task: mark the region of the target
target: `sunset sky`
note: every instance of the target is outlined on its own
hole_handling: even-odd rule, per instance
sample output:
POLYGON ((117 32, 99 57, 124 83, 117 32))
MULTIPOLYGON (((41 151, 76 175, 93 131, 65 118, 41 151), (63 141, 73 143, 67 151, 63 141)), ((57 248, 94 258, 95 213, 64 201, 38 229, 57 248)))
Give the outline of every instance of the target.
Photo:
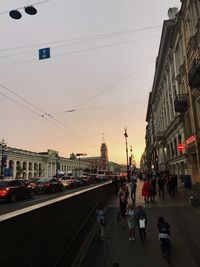
POLYGON ((60 156, 69 157, 70 153, 85 153, 89 156, 99 156, 104 133, 105 141, 108 147, 109 160, 119 163, 126 164, 126 156, 124 130, 127 126, 128 140, 128 147, 132 146, 134 156, 138 165, 145 146, 145 122, 148 98, 152 86, 155 67, 155 61, 158 51, 163 20, 168 19, 167 14, 169 7, 180 7, 180 0, 54 0, 44 1, 0 0, 0 30, 1 34, 0 55, 0 139, 4 138, 8 146, 36 152, 46 151, 50 149, 58 151, 60 156), (38 49, 50 47, 51 59, 38 60, 38 49), (34 4, 39 12, 34 16, 26 15, 22 7, 34 4), (21 7, 22 19, 14 20, 9 17, 9 11, 21 7))

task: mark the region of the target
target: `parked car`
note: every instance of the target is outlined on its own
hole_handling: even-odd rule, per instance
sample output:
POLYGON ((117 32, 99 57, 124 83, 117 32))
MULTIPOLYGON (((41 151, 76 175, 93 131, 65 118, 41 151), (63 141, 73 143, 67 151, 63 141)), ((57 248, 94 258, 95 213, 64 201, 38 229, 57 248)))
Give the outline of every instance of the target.
POLYGON ((40 178, 41 180, 41 177, 33 177, 35 178, 31 178, 25 182, 29 185, 35 190, 36 186, 37 188, 37 183, 40 178))
POLYGON ((91 179, 89 180, 93 183, 97 183, 100 182, 100 177, 96 174, 91 174, 89 178, 91 179))
POLYGON ((48 178, 44 177, 46 178, 40 178, 37 182, 36 181, 37 185, 35 189, 37 193, 50 193, 59 192, 63 191, 63 185, 58 179, 53 177, 54 178, 48 178))
POLYGON ((28 197, 32 198, 34 195, 34 189, 24 181, 20 179, 3 179, 5 180, 0 180, 0 199, 8 200, 9 201, 14 202, 18 199, 28 197))
POLYGON ((59 180, 63 185, 63 187, 68 189, 72 187, 71 179, 68 177, 64 176, 59 179, 59 180))
POLYGON ((86 176, 82 176, 78 177, 78 179, 81 183, 82 186, 86 186, 91 184, 91 183, 90 179, 86 176))

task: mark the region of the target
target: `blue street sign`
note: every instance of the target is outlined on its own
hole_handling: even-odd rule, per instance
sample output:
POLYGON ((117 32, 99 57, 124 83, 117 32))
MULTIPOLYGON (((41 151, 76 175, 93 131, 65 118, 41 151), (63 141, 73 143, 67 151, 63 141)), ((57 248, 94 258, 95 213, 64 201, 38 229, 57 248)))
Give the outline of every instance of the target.
POLYGON ((39 60, 50 58, 50 48, 41 48, 43 49, 39 49, 39 60))

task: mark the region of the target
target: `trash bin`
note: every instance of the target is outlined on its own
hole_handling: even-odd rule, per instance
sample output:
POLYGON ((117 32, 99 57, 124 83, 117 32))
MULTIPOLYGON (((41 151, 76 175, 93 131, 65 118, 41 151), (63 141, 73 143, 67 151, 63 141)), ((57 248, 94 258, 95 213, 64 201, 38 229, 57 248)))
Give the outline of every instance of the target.
POLYGON ((184 175, 184 188, 187 189, 192 189, 192 187, 191 176, 189 175, 184 175))

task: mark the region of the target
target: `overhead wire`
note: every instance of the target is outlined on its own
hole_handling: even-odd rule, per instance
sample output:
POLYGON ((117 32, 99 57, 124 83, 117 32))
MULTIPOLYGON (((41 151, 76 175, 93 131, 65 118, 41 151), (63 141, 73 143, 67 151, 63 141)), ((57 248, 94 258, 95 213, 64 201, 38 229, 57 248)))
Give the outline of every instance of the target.
POLYGON ((154 61, 155 61, 155 59, 151 59, 150 61, 144 64, 136 70, 135 70, 131 72, 130 72, 124 76, 116 82, 111 85, 107 87, 103 90, 91 97, 84 101, 80 104, 75 107, 74 110, 75 110, 80 107, 90 102, 97 97, 103 94, 107 91, 111 89, 122 82, 123 81, 132 75, 136 73, 154 61))
MULTIPOLYGON (((119 44, 114 44, 106 45, 95 47, 83 49, 67 52, 59 54, 50 57, 53 58, 58 57, 66 55, 74 54, 96 50, 109 47, 119 46, 125 44, 133 43, 134 42, 146 40, 151 39, 157 38, 160 36, 156 36, 149 38, 145 38, 137 40, 130 41, 118 43, 119 44)), ((0 67, 10 66, 13 65, 26 63, 31 62, 35 62, 39 60, 37 59, 29 59, 31 60, 26 60, 14 62, 11 63, 1 64, 0 67)))
POLYGON ((156 28, 159 28, 163 26, 161 25, 153 25, 155 26, 151 26, 140 28, 128 30, 115 32, 106 33, 102 34, 98 34, 80 38, 67 39, 54 41, 49 42, 39 43, 31 45, 21 46, 9 48, 0 49, 0 53, 5 51, 9 51, 23 49, 28 48, 41 46, 46 45, 50 45, 64 42, 68 42, 69 43, 65 45, 71 45, 83 43, 83 42, 94 41, 107 38, 111 38, 122 35, 126 34, 130 34, 134 32, 139 32, 156 28))
MULTIPOLYGON (((64 125, 61 123, 56 119, 49 113, 44 111, 39 107, 33 104, 29 101, 27 100, 23 97, 19 95, 12 90, 2 84, 0 84, 0 88, 1 86, 3 89, 8 91, 13 94, 20 99, 24 101, 24 102, 37 110, 38 110, 42 113, 39 113, 17 101, 10 97, 0 92, 0 96, 1 95, 7 98, 11 101, 19 105, 29 111, 46 120, 53 124, 57 127, 63 130, 69 135, 79 141, 83 143, 82 139, 83 140, 87 140, 86 139, 79 136, 75 136, 75 134, 69 129, 64 125)), ((85 141, 83 142, 85 143, 87 142, 85 141)), ((91 148, 91 143, 90 146, 91 148)), ((88 143, 87 144, 88 146, 88 143)))
MULTIPOLYGON (((118 46, 125 44, 127 44, 141 41, 153 39, 161 37, 159 36, 152 36, 150 37, 142 38, 129 41, 117 43, 111 44, 100 46, 94 47, 83 49, 67 52, 60 54, 54 56, 54 57, 56 56, 72 54, 77 53, 93 50, 109 47, 118 46)), ((34 50, 30 51, 29 51, 18 53, 7 55, 0 56, 0 58, 6 58, 18 56, 24 55, 28 55, 37 52, 34 50)), ((64 45, 61 45, 52 47, 52 49, 62 48, 70 45, 68 44, 64 45)))

